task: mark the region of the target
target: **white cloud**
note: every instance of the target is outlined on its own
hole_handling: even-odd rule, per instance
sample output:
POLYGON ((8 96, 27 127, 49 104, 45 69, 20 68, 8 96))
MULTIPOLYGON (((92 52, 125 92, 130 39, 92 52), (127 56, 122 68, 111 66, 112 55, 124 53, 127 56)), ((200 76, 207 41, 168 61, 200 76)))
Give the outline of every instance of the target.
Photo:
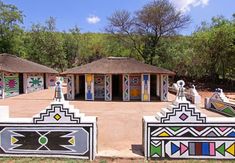
POLYGON ((99 22, 100 22, 100 18, 98 16, 92 15, 90 16, 86 19, 89 24, 95 24, 99 22))
POLYGON ((199 6, 203 7, 207 5, 208 5, 209 1, 210 0, 170 0, 176 7, 178 9, 182 11, 183 12, 188 12, 190 11, 192 7, 196 7, 199 6))

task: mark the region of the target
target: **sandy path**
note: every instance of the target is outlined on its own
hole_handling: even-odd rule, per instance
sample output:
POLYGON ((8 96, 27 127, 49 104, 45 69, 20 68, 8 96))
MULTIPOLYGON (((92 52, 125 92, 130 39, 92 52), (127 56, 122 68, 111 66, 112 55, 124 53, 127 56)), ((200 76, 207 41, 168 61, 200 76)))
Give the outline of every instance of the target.
MULTIPOLYGON (((143 157, 142 150, 142 116, 148 116, 155 115, 162 107, 166 107, 170 102, 109 102, 95 101, 91 102, 85 101, 73 101, 70 103, 87 115, 94 116, 98 116, 98 155, 103 157, 107 156, 126 157, 143 157)), ((10 108, 10 117, 31 117, 39 112, 49 105, 52 100, 53 96, 53 89, 49 89, 29 94, 26 94, 2 100, 0 100, 0 105, 8 105, 10 108)), ((209 116, 215 117, 216 116, 222 116, 219 114, 208 111, 204 109, 201 109, 203 113, 209 116)), ((170 94, 170 100, 174 100, 174 95, 170 94)))

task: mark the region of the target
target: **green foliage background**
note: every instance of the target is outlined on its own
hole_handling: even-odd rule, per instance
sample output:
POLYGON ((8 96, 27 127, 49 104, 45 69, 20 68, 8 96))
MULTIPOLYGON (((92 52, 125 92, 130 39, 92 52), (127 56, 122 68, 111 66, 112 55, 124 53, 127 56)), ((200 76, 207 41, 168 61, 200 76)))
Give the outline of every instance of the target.
MULTIPOLYGON (((47 66, 56 69, 61 72, 72 67, 81 65, 103 57, 114 56, 119 56, 132 57, 143 62, 149 63, 143 58, 132 48, 125 42, 114 38, 112 34, 102 33, 81 33, 78 27, 75 27, 66 32, 58 32, 56 28, 56 20, 51 17, 42 24, 33 24, 30 30, 26 30, 22 28, 24 15, 15 5, 4 4, 0 0, 0 53, 8 53, 22 57, 47 66)), ((222 16, 213 17, 210 22, 204 22, 189 36, 176 35, 162 38, 157 46, 157 55, 153 56, 152 60, 152 64, 156 66, 166 68, 177 73, 177 76, 196 80, 203 79, 214 83, 222 81, 229 83, 234 87, 235 73, 235 14, 230 19, 226 19, 222 16)))

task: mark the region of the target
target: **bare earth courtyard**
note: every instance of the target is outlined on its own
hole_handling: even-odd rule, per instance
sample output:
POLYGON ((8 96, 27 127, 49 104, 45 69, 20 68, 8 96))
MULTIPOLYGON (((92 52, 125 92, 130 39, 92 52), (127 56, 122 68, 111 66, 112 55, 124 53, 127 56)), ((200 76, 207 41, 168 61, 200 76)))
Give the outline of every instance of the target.
MULTIPOLYGON (((143 158, 142 147, 142 117, 155 115, 161 108, 166 106, 171 102, 110 102, 94 101, 90 102, 86 101, 71 101, 70 105, 71 104, 87 115, 94 116, 98 116, 98 152, 97 157, 107 157, 130 158, 143 158)), ((10 110, 10 117, 31 117, 39 112, 49 105, 53 98, 54 92, 54 88, 45 90, 29 94, 25 94, 18 96, 1 100, 0 101, 0 105, 5 105, 9 106, 10 110)), ((214 113, 203 109, 200 110, 207 115, 212 117, 221 116, 220 114, 214 113)), ((170 94, 169 96, 171 101, 174 100, 174 95, 170 94)), ((202 100, 204 101, 204 97, 202 100)))

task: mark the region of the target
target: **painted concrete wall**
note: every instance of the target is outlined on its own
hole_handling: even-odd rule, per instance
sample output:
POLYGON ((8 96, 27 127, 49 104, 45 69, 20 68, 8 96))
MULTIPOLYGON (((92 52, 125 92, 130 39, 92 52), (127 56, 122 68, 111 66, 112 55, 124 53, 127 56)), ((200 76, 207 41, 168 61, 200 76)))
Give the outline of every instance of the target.
POLYGON ((55 86, 57 75, 55 74, 46 74, 46 88, 53 87, 55 86))
POLYGON ((235 118, 221 117, 216 117, 210 118, 205 115, 187 100, 183 92, 183 88, 182 88, 179 96, 176 97, 175 101, 166 108, 162 108, 161 112, 159 112, 154 116, 143 116, 143 136, 144 154, 147 159, 208 159, 235 159, 235 144, 234 140, 235 136, 235 118))
POLYGON ((85 100, 94 100, 94 75, 92 74, 85 74, 85 100))
POLYGON ((130 79, 129 74, 125 74, 121 75, 123 76, 123 101, 130 101, 130 79))
POLYGON ((141 100, 141 86, 142 82, 141 81, 141 75, 139 74, 134 74, 136 75, 131 74, 130 76, 129 74, 130 86, 130 100, 141 100))
POLYGON ((99 99, 104 100, 105 96, 105 76, 103 75, 94 75, 94 97, 95 99, 99 99))
POLYGON ((161 78, 161 85, 160 83, 161 91, 160 97, 161 101, 168 101, 168 75, 162 74, 160 80, 161 78))
POLYGON ((74 79, 74 75, 67 75, 67 99, 70 100, 74 100, 75 96, 75 86, 74 79))
POLYGON ((2 129, 0 133, 1 142, 0 145, 0 156, 17 156, 32 157, 36 156, 41 157, 74 157, 80 159, 87 159, 91 160, 95 159, 97 146, 97 130, 96 117, 90 116, 86 116, 80 113, 79 109, 75 109, 66 101, 59 102, 54 100, 51 105, 46 108, 41 112, 31 118, 9 118, 9 108, 5 106, 0 106, 0 128, 2 129))
POLYGON ((218 89, 210 98, 206 98, 205 101, 205 108, 212 111, 217 112, 218 112, 227 116, 234 117, 235 117, 235 102, 230 101, 224 94, 222 89, 218 89))
POLYGON ((112 99, 112 75, 110 74, 106 74, 105 77, 105 101, 111 101, 112 99))
POLYGON ((142 85, 142 95, 141 100, 144 101, 150 101, 150 74, 143 74, 141 75, 142 85))
POLYGON ((17 73, 10 73, 4 72, 4 84, 5 88, 4 89, 4 93, 5 97, 10 97, 14 96, 19 95, 19 74, 17 73))
POLYGON ((29 73, 30 74, 25 74, 26 82, 26 93, 29 93, 41 90, 45 89, 44 88, 44 79, 43 74, 29 73))
MULTIPOLYGON (((150 101, 151 96, 150 95, 150 74, 122 74, 122 83, 123 101, 137 100, 139 99, 142 101, 150 101)), ((112 74, 100 75, 89 74, 85 74, 85 100, 89 100, 102 99, 108 101, 112 100, 112 74)), ((156 95, 160 97, 161 101, 167 101, 168 99, 168 75, 164 75, 156 74, 156 95)), ((79 76, 77 75, 67 75, 68 82, 67 83, 67 99, 72 100, 75 98, 75 94, 79 94, 79 76)))

